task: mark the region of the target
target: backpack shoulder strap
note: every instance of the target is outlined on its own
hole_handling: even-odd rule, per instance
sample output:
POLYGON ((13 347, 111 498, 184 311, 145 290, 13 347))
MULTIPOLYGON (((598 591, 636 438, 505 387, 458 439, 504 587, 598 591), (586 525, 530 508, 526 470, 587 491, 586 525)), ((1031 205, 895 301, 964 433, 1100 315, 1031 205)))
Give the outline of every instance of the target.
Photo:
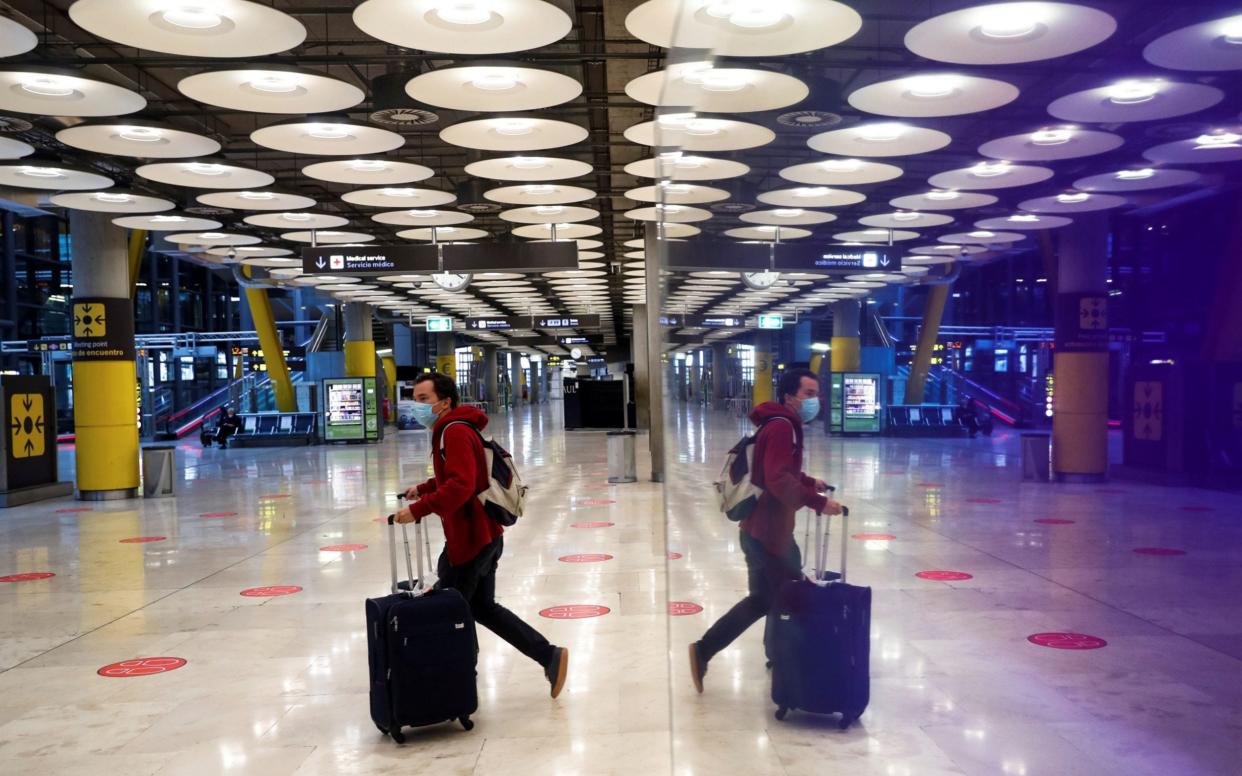
POLYGON ((448 423, 441 429, 440 436, 440 454, 442 459, 446 459, 445 442, 445 434, 449 427, 456 425, 464 425, 473 430, 480 440, 480 442, 485 444, 486 440, 476 426, 468 421, 462 420, 455 420, 448 423))

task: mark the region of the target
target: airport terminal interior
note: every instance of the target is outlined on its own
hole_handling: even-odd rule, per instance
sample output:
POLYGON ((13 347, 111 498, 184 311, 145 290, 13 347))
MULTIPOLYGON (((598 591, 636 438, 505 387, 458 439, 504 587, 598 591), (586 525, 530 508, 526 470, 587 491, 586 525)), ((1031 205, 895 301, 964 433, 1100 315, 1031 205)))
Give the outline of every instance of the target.
POLYGON ((1229 776, 1242 755, 1242 8, 1229 2, 848 0, 0 0, 0 773, 40 776, 451 774, 459 776, 1229 776), (522 649, 485 598, 494 599, 548 639, 522 649))

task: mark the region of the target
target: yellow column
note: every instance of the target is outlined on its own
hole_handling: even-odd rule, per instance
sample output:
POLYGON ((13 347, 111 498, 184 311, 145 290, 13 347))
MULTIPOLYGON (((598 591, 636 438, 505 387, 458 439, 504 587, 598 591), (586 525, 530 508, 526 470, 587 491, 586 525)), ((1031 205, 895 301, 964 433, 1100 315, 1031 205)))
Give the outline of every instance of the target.
POLYGON ((270 303, 266 289, 260 288, 244 288, 245 292, 273 388, 278 412, 297 412, 296 399, 270 303))
POLYGON ((1105 352, 1055 352, 1054 357, 1054 372, 1056 380, 1053 423, 1053 469, 1061 479, 1090 481, 1104 476, 1107 468, 1107 429, 1109 354, 1105 352))
MULTIPOLYGON (((451 333, 438 333, 436 337, 436 371, 457 381, 457 366, 455 348, 455 336, 451 333)), ((515 386, 515 390, 521 390, 515 386)))
POLYGON ((345 371, 347 377, 376 377, 376 350, 373 337, 371 319, 372 312, 369 303, 346 303, 344 310, 345 336, 344 349, 345 371))
POLYGON ((861 304, 855 300, 843 300, 833 304, 833 336, 831 340, 830 364, 832 372, 855 372, 861 368, 860 318, 861 314, 861 304))
POLYGON ((752 404, 757 405, 772 400, 773 396, 772 386, 775 354, 773 352, 772 336, 768 333, 764 332, 757 337, 755 345, 754 362, 754 382, 752 388, 752 404))
POLYGON ((71 309, 74 344, 73 378, 76 476, 78 497, 86 501, 135 497, 139 484, 139 443, 133 307, 127 262, 129 255, 126 232, 112 224, 105 214, 74 210, 69 213, 74 249, 72 264, 75 286, 71 309))
POLYGON ((914 359, 907 381, 904 404, 921 404, 924 400, 926 381, 950 287, 947 283, 930 287, 914 359))
POLYGON ((136 290, 143 256, 145 251, 147 232, 143 230, 134 230, 129 233, 128 249, 130 294, 131 300, 136 299, 136 290))

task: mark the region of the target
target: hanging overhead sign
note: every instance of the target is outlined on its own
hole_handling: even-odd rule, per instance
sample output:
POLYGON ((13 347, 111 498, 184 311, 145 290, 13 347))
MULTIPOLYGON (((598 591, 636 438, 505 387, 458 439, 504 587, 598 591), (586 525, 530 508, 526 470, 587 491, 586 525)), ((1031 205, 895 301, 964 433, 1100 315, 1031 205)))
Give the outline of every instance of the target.
POLYGON ((673 328, 747 328, 746 319, 740 316, 719 316, 688 314, 670 314, 659 317, 661 325, 673 328))
POLYGON ((338 274, 357 276, 401 273, 428 274, 441 271, 459 274, 490 272, 538 273, 578 268, 576 244, 572 241, 562 242, 466 244, 431 244, 376 246, 332 246, 304 248, 302 252, 302 272, 309 275, 338 274))
POLYGON ((433 333, 441 333, 453 331, 453 322, 452 318, 444 317, 430 317, 426 319, 426 331, 433 333))
POLYGON ((757 325, 759 329, 772 329, 774 330, 783 328, 783 316, 779 314, 762 314, 757 317, 757 325))
POLYGON ((770 270, 778 272, 816 272, 828 274, 847 274, 860 271, 897 272, 902 269, 901 250, 882 244, 872 244, 852 246, 825 244, 812 241, 801 241, 794 243, 752 243, 722 240, 667 241, 668 269, 672 271, 737 271, 760 272, 770 270))
POLYGON ((578 316, 522 316, 467 318, 465 325, 466 330, 481 331, 502 331, 516 329, 564 329, 597 328, 601 325, 599 315, 582 315, 578 316))

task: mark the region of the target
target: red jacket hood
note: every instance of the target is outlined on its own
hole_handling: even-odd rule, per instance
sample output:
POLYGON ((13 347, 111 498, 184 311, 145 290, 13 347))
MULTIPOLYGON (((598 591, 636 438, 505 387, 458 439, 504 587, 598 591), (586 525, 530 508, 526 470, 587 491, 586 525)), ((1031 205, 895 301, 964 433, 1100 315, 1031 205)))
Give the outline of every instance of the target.
POLYGON ((469 406, 458 406, 439 417, 434 425, 434 429, 438 431, 447 423, 455 421, 465 421, 471 423, 481 432, 485 429, 489 421, 488 416, 482 411, 475 407, 469 406))
POLYGON ((769 401, 756 406, 750 414, 750 420, 755 426, 759 426, 769 419, 776 417, 784 417, 793 422, 796 428, 802 425, 799 415, 782 404, 775 401, 769 401))

